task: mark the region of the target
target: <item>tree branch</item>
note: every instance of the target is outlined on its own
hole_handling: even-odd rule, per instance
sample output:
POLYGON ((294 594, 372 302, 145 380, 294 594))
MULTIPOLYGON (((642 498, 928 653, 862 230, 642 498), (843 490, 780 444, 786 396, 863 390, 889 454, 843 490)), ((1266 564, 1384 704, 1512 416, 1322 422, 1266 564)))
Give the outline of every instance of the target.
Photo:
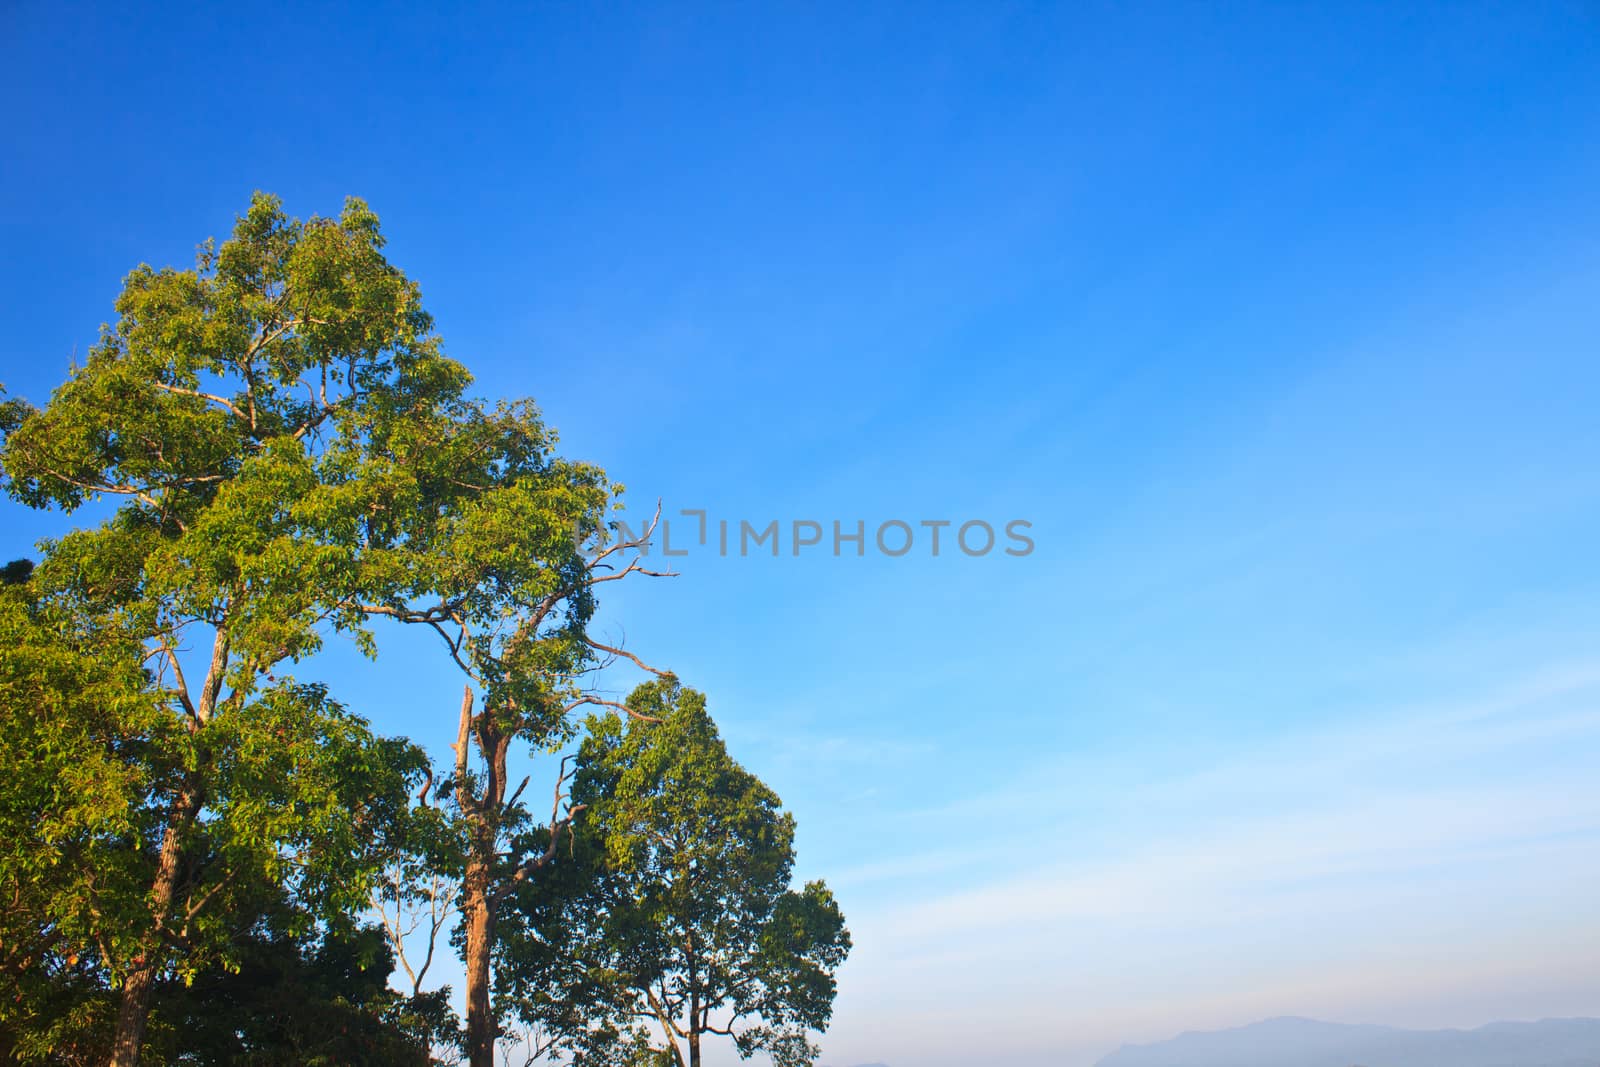
POLYGON ((203 399, 224 407, 242 421, 250 421, 249 416, 230 401, 218 395, 167 384, 159 381, 151 382, 158 389, 174 394, 203 399))
POLYGON ((565 706, 562 713, 567 714, 582 706, 589 705, 609 707, 614 710, 622 712, 634 720, 651 723, 658 723, 664 720, 658 717, 647 715, 636 710, 624 703, 601 697, 596 694, 586 694, 565 706))
POLYGON ((614 657, 626 658, 642 669, 659 677, 668 677, 672 672, 655 668, 647 664, 634 654, 619 647, 610 646, 595 640, 586 633, 583 637, 586 644, 592 648, 605 652, 614 657))
POLYGON ((553 860, 563 832, 570 832, 573 821, 577 815, 586 809, 586 804, 570 805, 563 817, 560 810, 563 800, 568 799, 562 791, 574 772, 568 769, 569 762, 574 760, 574 755, 570 753, 562 757, 557 782, 555 786, 550 827, 550 839, 544 851, 523 861, 492 893, 492 898, 497 902, 504 899, 519 885, 553 860))
POLYGON ((470 815, 477 813, 478 809, 466 782, 468 770, 470 732, 474 694, 469 684, 464 689, 459 718, 457 742, 451 746, 455 754, 455 777, 454 786, 458 805, 470 815))

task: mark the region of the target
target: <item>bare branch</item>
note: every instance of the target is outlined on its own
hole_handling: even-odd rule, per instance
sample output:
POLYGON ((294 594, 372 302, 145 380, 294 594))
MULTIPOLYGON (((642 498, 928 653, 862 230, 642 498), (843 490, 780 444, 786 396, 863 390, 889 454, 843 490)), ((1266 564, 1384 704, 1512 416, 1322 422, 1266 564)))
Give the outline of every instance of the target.
POLYGON ((476 681, 481 681, 478 674, 461 653, 463 648, 471 646, 468 628, 455 607, 448 603, 441 603, 422 609, 412 609, 379 604, 357 603, 351 606, 365 614, 389 617, 404 623, 419 623, 431 626, 445 643, 452 659, 467 676, 476 681), (444 627, 444 622, 454 622, 459 628, 458 634, 453 638, 444 627))
POLYGON ((157 381, 152 383, 156 388, 172 394, 181 395, 203 399, 221 406, 243 421, 250 421, 248 415, 224 397, 195 390, 180 387, 157 381))
POLYGON ((644 722, 657 723, 663 721, 658 717, 646 715, 621 702, 601 697, 596 694, 586 694, 565 706, 564 713, 569 713, 584 705, 603 706, 624 713, 632 719, 644 722))
POLYGON ((563 833, 570 833, 573 821, 577 815, 586 809, 586 805, 569 805, 564 816, 561 812, 562 802, 568 799, 563 790, 575 771, 567 769, 575 757, 570 753, 562 757, 558 778, 555 786, 550 825, 550 838, 543 852, 524 860, 491 894, 493 900, 498 902, 510 894, 516 887, 551 862, 554 858, 563 833))
POLYGON ((648 550, 652 543, 653 533, 660 521, 662 506, 659 497, 651 520, 642 533, 637 537, 624 541, 619 541, 606 547, 588 561, 588 569, 594 569, 613 554, 630 549, 639 549, 648 550))
POLYGON ((605 652, 614 657, 626 658, 642 669, 659 677, 668 677, 672 672, 652 667, 644 662, 634 654, 619 647, 613 647, 597 641, 585 633, 584 638, 586 644, 597 650, 605 652))
MULTIPOLYGON (((110 483, 90 483, 81 481, 55 471, 49 471, 50 476, 66 484, 90 493, 128 496, 136 499, 157 510, 164 516, 172 519, 182 531, 187 532, 187 526, 180 520, 170 515, 167 506, 144 490, 132 486, 110 483)), ((217 480, 209 477, 205 479, 193 479, 194 481, 217 480)))
POLYGON ((469 755, 469 743, 474 695, 470 686, 465 686, 460 712, 457 741, 451 747, 455 754, 455 789, 457 801, 464 811, 474 815, 478 810, 476 803, 466 785, 469 755))
POLYGON ((189 718, 193 720, 198 719, 196 709, 190 698, 188 685, 175 650, 169 642, 163 642, 159 651, 164 654, 173 671, 179 700, 189 718))
POLYGON ((425 953, 420 966, 413 966, 405 941, 407 937, 416 932, 423 922, 422 911, 406 901, 415 899, 415 895, 402 889, 403 871, 396 870, 386 884, 392 892, 392 913, 389 900, 381 890, 374 890, 372 903, 382 920, 386 935, 400 964, 411 984, 412 996, 418 996, 435 956, 439 935, 454 911, 455 886, 435 873, 431 875, 426 895, 428 928, 425 953))
POLYGON ((678 1054, 677 1037, 688 1037, 670 1014, 667 1008, 653 990, 646 990, 646 996, 672 1045, 675 1054, 678 1054))
POLYGON ((189 924, 204 907, 219 891, 232 882, 237 871, 230 871, 198 899, 191 902, 185 910, 185 919, 181 934, 187 938, 189 924))
MULTIPOLYGON (((644 567, 641 556, 635 558, 623 569, 614 573, 589 578, 585 584, 591 587, 602 583, 619 580, 634 572, 654 577, 679 577, 679 572, 668 570, 656 570, 644 567)), ((601 569, 610 565, 591 566, 591 570, 601 569)))
POLYGON ((478 674, 460 654, 461 647, 467 643, 468 636, 465 624, 456 620, 461 627, 457 637, 452 639, 443 626, 441 622, 429 620, 428 624, 436 631, 445 642, 452 659, 467 676, 475 680, 480 680, 478 674))
POLYGON ((196 706, 194 718, 197 724, 204 725, 210 718, 217 706, 227 670, 229 658, 229 638, 226 623, 226 608, 223 617, 218 623, 213 642, 212 654, 206 677, 202 685, 199 702, 196 706))

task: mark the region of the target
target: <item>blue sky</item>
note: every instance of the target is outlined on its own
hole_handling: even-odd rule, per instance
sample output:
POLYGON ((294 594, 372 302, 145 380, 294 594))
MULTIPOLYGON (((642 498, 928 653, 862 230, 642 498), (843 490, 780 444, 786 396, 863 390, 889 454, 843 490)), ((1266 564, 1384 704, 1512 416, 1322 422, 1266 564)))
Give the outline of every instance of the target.
MULTIPOLYGON (((0 176, 0 381, 38 402, 93 340, 126 270, 140 261, 185 264, 261 187, 304 216, 363 195, 383 217, 393 259, 420 282, 450 351, 473 367, 484 395, 535 395, 573 454, 602 463, 629 487, 634 510, 696 508, 735 521, 1029 520, 1032 555, 727 557, 696 548, 673 579, 616 590, 605 602, 605 629, 706 692, 737 755, 776 787, 799 817, 802 870, 836 886, 857 938, 825 1049, 828 1063, 1081 1065, 1120 1043, 1284 1013, 1423 1025, 1600 1012, 1600 788, 1600 419, 1600 24, 1591 5, 861 5, 482 8, 445 17, 408 8, 119 11, 19 3, 0 11, 0 79, 12 104, 0 176)), ((446 744, 457 679, 397 642, 374 669, 343 653, 323 669, 383 728, 446 744)), ((0 509, 11 556, 63 520, 0 509)))

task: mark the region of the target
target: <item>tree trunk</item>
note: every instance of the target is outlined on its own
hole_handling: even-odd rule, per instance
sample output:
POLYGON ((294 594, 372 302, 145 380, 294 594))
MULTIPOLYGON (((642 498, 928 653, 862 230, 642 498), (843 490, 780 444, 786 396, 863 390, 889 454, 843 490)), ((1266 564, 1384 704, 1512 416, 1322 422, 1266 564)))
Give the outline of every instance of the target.
POLYGON ((176 895, 182 863, 182 831, 199 810, 198 794, 192 790, 185 793, 166 828, 150 899, 152 927, 141 943, 140 955, 134 962, 134 967, 124 979, 109 1063, 110 1067, 136 1067, 139 1061, 162 944, 160 932, 170 914, 176 895))
MULTIPOLYGON (((177 899, 181 872, 184 866, 183 839, 204 805, 204 791, 197 772, 190 773, 164 830, 156 874, 149 899, 151 926, 141 941, 140 952, 124 981, 108 1067, 138 1067, 155 979, 160 969, 160 958, 164 950, 162 935, 177 899)), ((215 633, 208 672, 188 729, 193 734, 204 728, 217 708, 229 659, 230 638, 226 627, 219 627, 215 633)))
POLYGON ((462 910, 466 927, 465 947, 467 1048, 469 1067, 494 1067, 497 1028, 491 1006, 491 960, 494 943, 496 898, 491 883, 497 856, 498 824, 505 798, 506 764, 511 735, 500 730, 489 713, 475 719, 472 715, 473 694, 470 686, 464 688, 456 749, 457 799, 470 825, 469 853, 462 884, 462 910), (474 797, 466 787, 469 737, 475 742, 486 763, 482 796, 474 797))
POLYGON ((491 954, 494 931, 494 915, 487 887, 488 869, 482 862, 473 861, 466 872, 463 905, 466 927, 465 965, 466 981, 467 1048, 470 1067, 493 1067, 496 1032, 490 1001, 491 954))
POLYGON ((154 966, 146 965, 132 972, 124 979, 111 1056, 109 1061, 110 1067, 137 1067, 146 1026, 155 972, 154 966))
POLYGON ((700 1043, 702 1023, 700 1007, 698 961, 692 929, 686 933, 685 944, 690 988, 689 993, 689 1007, 687 1040, 689 1047, 689 1067, 700 1067, 701 1061, 700 1043))

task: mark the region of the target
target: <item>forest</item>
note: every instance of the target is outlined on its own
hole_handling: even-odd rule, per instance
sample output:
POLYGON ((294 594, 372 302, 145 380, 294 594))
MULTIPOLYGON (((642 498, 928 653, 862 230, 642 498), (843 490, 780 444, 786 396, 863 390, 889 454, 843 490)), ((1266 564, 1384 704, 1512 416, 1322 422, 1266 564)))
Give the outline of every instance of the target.
POLYGON ((794 816, 727 750, 704 692, 592 625, 609 584, 671 577, 648 551, 654 531, 619 528, 622 487, 607 470, 561 453, 556 433, 530 398, 480 399, 467 366, 447 353, 414 281, 388 260, 377 215, 354 198, 335 216, 294 219, 272 195, 256 194, 225 240, 202 243, 193 268, 134 267, 96 344, 42 404, 0 394, 0 479, 12 502, 60 517, 60 531, 4 568, 0 605, 0 1061, 57 1065, 524 1064, 697 1067, 713 1042, 788 1067, 813 1063, 851 942, 840 907, 823 881, 796 881, 794 816), (385 736, 360 698, 322 682, 318 658, 345 642, 380 664, 401 632, 427 634, 435 657, 420 667, 460 680, 460 706, 424 709, 432 736, 385 736), (601 680, 622 668, 644 680, 624 696, 601 680))

